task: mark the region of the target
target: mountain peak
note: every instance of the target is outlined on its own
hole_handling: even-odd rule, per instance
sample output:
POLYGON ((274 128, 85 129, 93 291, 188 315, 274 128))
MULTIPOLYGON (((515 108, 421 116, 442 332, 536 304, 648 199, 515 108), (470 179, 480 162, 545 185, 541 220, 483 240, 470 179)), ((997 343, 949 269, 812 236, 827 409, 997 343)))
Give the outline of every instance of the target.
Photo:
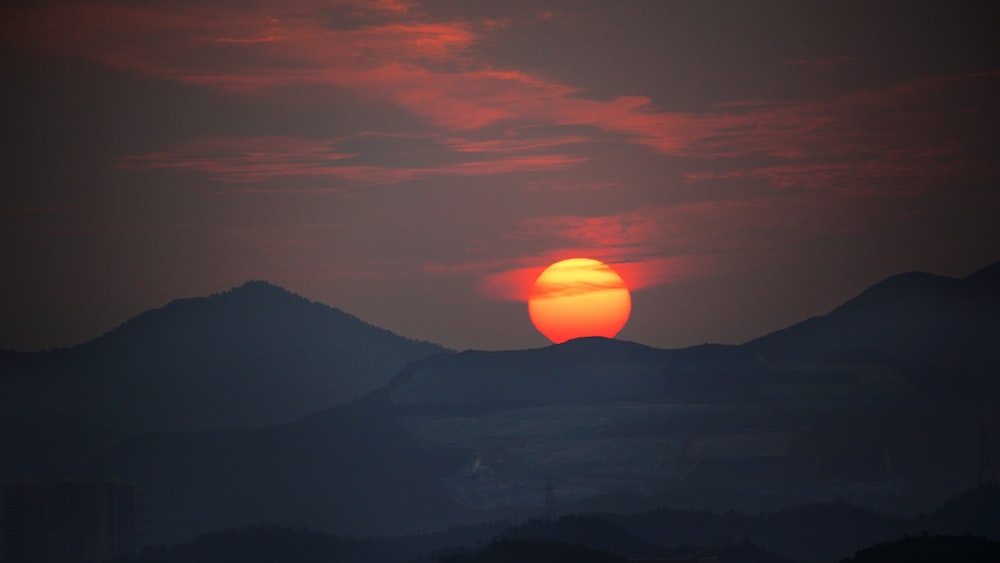
POLYGON ((268 290, 272 291, 276 290, 288 293, 288 291, 281 287, 264 280, 248 280, 242 284, 233 288, 228 291, 255 291, 268 290))
POLYGON ((265 281, 255 280, 210 296, 176 299, 161 307, 140 313, 107 333, 79 346, 35 357, 34 371, 57 374, 70 373, 94 394, 81 401, 81 410, 131 431, 250 426, 288 421, 322 408, 344 403, 376 390, 408 363, 445 350, 438 345, 409 339, 367 323, 339 309, 315 302, 265 281), (118 395, 102 395, 100 390, 129 389, 118 395))
POLYGON ((215 294, 211 297, 231 296, 232 297, 281 298, 294 297, 300 299, 304 298, 280 286, 276 285, 264 280, 251 280, 219 293, 215 294))

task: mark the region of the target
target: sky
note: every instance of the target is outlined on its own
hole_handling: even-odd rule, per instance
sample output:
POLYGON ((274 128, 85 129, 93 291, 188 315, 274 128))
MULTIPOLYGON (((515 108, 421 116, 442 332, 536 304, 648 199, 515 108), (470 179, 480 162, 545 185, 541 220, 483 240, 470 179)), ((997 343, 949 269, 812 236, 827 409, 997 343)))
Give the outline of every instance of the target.
POLYGON ((516 349, 548 344, 529 322, 526 301, 533 279, 549 264, 568 257, 595 258, 610 264, 632 289, 632 314, 619 338, 668 349, 707 342, 740 343, 829 310, 889 275, 915 270, 962 277, 1000 259, 1000 58, 993 38, 998 11, 985 2, 567 2, 152 0, 75 2, 16 2, 0 9, 4 187, 0 196, 0 349, 35 350, 81 343, 171 299, 215 294, 250 280, 265 280, 408 337, 462 349, 516 349))

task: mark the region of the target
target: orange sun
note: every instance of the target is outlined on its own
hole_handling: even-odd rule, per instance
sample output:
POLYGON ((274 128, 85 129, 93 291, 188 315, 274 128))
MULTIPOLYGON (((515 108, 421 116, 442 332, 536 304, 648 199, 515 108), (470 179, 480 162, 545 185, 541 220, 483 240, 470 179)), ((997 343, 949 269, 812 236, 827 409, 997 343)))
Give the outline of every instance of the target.
POLYGON ((528 301, 529 315, 533 324, 542 334, 555 343, 561 343, 574 338, 593 336, 613 337, 626 325, 631 309, 630 293, 623 280, 611 267, 597 260, 582 258, 573 258, 554 263, 544 270, 534 283, 528 301))

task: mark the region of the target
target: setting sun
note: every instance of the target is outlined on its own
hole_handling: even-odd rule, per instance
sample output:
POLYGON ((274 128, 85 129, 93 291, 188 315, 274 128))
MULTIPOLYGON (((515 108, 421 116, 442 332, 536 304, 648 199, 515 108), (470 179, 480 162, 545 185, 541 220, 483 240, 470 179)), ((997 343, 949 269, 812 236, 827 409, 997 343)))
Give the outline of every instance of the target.
POLYGON ((611 267, 597 260, 582 258, 573 258, 554 263, 544 270, 535 281, 528 300, 529 315, 534 326, 553 343, 561 343, 574 338, 593 336, 614 337, 625 325, 630 315, 631 303, 630 293, 623 280, 611 267))

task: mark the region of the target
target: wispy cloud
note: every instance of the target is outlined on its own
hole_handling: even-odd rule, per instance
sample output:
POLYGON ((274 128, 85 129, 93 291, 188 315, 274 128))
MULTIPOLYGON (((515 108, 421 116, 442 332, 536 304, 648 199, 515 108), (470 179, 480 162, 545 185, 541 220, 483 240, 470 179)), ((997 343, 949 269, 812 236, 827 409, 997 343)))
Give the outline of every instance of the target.
MULTIPOLYGON (((508 154, 501 157, 456 161, 430 166, 380 166, 357 163, 363 155, 340 151, 340 145, 345 139, 324 141, 296 138, 268 137, 217 137, 196 139, 170 150, 126 157, 116 167, 128 170, 164 170, 205 173, 227 181, 241 183, 258 183, 286 177, 316 177, 335 182, 346 182, 333 187, 395 183, 425 177, 455 175, 473 176, 560 169, 582 162, 582 157, 553 154, 508 154)), ((418 137, 417 142, 429 142, 418 137)))
POLYGON ((506 261, 469 262, 447 272, 478 277, 481 295, 492 299, 524 301, 534 280, 548 264, 568 258, 579 257, 596 258, 609 264, 624 278, 630 290, 638 290, 716 273, 734 267, 734 258, 793 251, 820 236, 858 234, 875 217, 891 217, 880 209, 860 210, 853 207, 849 196, 831 199, 815 192, 805 191, 777 200, 712 201, 648 207, 603 215, 571 215, 543 216, 524 219, 506 237, 520 241, 530 241, 534 248, 528 259, 513 257, 506 261))
POLYGON ((576 251, 565 248, 531 257, 533 265, 519 266, 525 260, 496 261, 464 263, 457 266, 428 268, 429 273, 470 276, 476 280, 475 285, 480 296, 493 300, 526 302, 530 295, 534 282, 546 267, 555 262, 569 258, 583 257, 599 259, 608 264, 621 276, 630 291, 638 291, 646 288, 704 275, 721 267, 711 256, 659 256, 636 257, 629 259, 615 258, 613 254, 602 252, 598 249, 580 249, 576 251))
MULTIPOLYGON (((947 121, 956 108, 939 107, 930 113, 920 103, 946 89, 959 91, 1000 78, 997 71, 922 78, 880 89, 800 102, 747 101, 724 104, 694 112, 667 111, 643 95, 623 95, 609 99, 589 99, 579 88, 524 70, 500 67, 481 57, 478 47, 506 24, 489 19, 436 21, 409 2, 336 2, 328 6, 304 1, 206 7, 197 3, 170 6, 81 3, 53 4, 33 10, 11 11, 3 28, 8 41, 84 58, 143 75, 214 88, 292 97, 299 86, 325 86, 345 90, 413 112, 437 128, 452 151, 463 153, 525 153, 521 156, 468 161, 442 167, 401 170, 348 164, 352 157, 321 146, 274 153, 230 155, 218 160, 193 153, 193 146, 129 158, 123 166, 198 170, 245 181, 284 175, 325 174, 357 181, 387 182, 434 174, 492 174, 502 170, 536 170, 562 167, 581 161, 579 156, 526 153, 584 143, 588 135, 563 135, 511 138, 507 134, 520 126, 580 127, 618 137, 656 152, 692 159, 726 162, 752 157, 774 162, 724 164, 707 173, 690 168, 689 180, 753 177, 774 182, 774 187, 858 187, 890 176, 895 167, 928 167, 922 156, 935 149, 948 149, 959 139, 928 137, 921 123, 947 121)), ((821 59, 791 59, 789 64, 826 66, 850 63, 850 56, 821 59)), ((926 172, 941 175, 951 172, 943 164, 926 172)))

